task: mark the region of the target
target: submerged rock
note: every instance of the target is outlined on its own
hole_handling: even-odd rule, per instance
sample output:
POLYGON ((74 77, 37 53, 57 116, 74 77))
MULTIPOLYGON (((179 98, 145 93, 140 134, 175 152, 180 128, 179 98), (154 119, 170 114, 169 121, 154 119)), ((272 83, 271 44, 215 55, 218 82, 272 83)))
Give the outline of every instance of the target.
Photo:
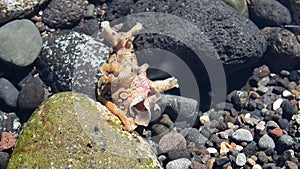
POLYGON ((117 117, 109 113, 107 109, 99 103, 92 100, 85 95, 76 93, 65 92, 54 95, 40 107, 34 113, 27 123, 19 138, 11 159, 8 165, 8 169, 13 168, 99 168, 101 165, 101 168, 162 168, 154 155, 150 149, 150 146, 140 137, 134 137, 130 134, 122 130, 121 123, 117 117))

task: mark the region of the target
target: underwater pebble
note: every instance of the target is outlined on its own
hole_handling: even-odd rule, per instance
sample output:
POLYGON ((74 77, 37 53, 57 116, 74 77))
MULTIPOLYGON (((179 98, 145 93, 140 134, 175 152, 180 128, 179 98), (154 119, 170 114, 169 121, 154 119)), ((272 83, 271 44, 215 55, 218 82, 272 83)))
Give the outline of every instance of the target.
POLYGON ((244 166, 246 164, 247 160, 246 155, 243 153, 239 153, 237 156, 236 161, 236 165, 239 166, 244 166))
POLYGON ((283 101, 283 99, 282 98, 278 98, 273 104, 273 110, 276 110, 280 108, 283 101))
POLYGON ((176 160, 170 161, 168 164, 167 162, 166 169, 186 169, 191 165, 191 161, 189 159, 185 158, 181 158, 176 160))
POLYGON ((236 140, 237 141, 244 141, 251 142, 253 139, 253 137, 249 130, 243 129, 239 129, 237 130, 232 134, 232 138, 236 140))
POLYGON ((159 148, 162 153, 165 153, 171 150, 184 150, 186 147, 186 140, 183 136, 182 134, 175 132, 169 132, 160 139, 159 144, 159 148))
POLYGON ((258 144, 260 148, 264 150, 267 149, 271 149, 275 148, 275 144, 272 138, 266 134, 264 135, 259 139, 258 144))

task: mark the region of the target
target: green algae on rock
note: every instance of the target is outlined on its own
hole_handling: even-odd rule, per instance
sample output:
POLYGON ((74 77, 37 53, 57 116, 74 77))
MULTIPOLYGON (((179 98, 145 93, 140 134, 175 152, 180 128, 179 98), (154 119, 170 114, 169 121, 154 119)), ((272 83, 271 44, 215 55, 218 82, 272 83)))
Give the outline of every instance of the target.
POLYGON ((110 113, 104 106, 82 94, 69 92, 62 92, 54 95, 38 108, 29 120, 19 137, 18 141, 8 165, 8 169, 13 168, 162 168, 156 158, 155 154, 150 150, 150 146, 140 137, 135 137, 128 133, 122 130, 122 125, 118 118, 110 113))

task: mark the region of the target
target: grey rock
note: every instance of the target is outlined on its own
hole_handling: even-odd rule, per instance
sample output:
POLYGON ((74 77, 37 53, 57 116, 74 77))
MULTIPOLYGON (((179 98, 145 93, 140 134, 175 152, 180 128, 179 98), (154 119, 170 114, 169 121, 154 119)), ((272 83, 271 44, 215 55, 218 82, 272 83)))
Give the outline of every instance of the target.
POLYGON ((296 109, 293 105, 289 100, 284 100, 281 105, 282 111, 283 111, 282 118, 284 118, 288 120, 290 120, 291 119, 293 115, 297 114, 297 110, 296 109))
POLYGON ((286 0, 282 0, 280 1, 288 2, 287 4, 291 11, 293 17, 293 21, 298 24, 300 24, 300 4, 298 0, 292 0, 284 1, 286 0))
POLYGON ((32 1, 14 0, 7 0, 5 1, 1 1, 0 20, 0 24, 2 24, 8 21, 18 17, 23 17, 25 16, 33 13, 35 9, 39 8, 42 5, 49 0, 36 0, 32 1))
POLYGON ((16 108, 17 104, 17 100, 18 98, 19 92, 11 82, 4 78, 0 78, 0 104, 8 108, 16 108))
POLYGON ((3 43, 0 43, 0 59, 13 65, 22 67, 27 66, 33 63, 38 56, 41 50, 42 44, 42 39, 38 30, 34 24, 29 20, 24 19, 20 20, 16 20, 6 24, 0 28, 0 41, 3 43))
POLYGON ((166 169, 188 169, 191 164, 191 161, 189 159, 185 158, 181 158, 176 160, 170 161, 168 164, 167 162, 166 169))
POLYGON ((262 136, 259 140, 258 144, 260 148, 264 150, 267 149, 271 149, 275 148, 275 144, 272 138, 266 134, 262 136))
POLYGON ((242 13, 245 17, 248 17, 249 16, 247 2, 246 0, 222 0, 231 6, 235 9, 242 13))
POLYGON ((268 157, 264 151, 259 151, 257 154, 258 162, 263 164, 268 162, 268 157))
POLYGON ((110 7, 108 9, 108 15, 110 20, 114 20, 114 19, 122 17, 128 15, 131 9, 132 5, 134 5, 134 0, 112 0, 111 4, 110 2, 110 7))
POLYGON ((0 152, 0 167, 1 169, 5 169, 6 168, 10 157, 8 153, 6 152, 0 152))
POLYGON ((73 26, 79 22, 83 16, 84 10, 84 0, 72 0, 68 1, 60 0, 51 0, 51 1, 47 6, 44 11, 43 19, 44 23, 51 27, 56 28, 64 28, 73 26))
POLYGON ((278 26, 291 23, 291 15, 288 9, 283 5, 277 1, 275 0, 252 0, 250 5, 249 8, 250 17, 259 27, 272 26, 278 26))
POLYGON ((296 69, 300 62, 300 44, 296 37, 293 33, 286 29, 277 27, 265 27, 262 31, 265 35, 265 37, 268 43, 268 49, 264 56, 264 62, 268 64, 271 70, 278 72, 283 69, 292 69, 290 70, 296 69))
POLYGON ((163 153, 165 153, 172 150, 183 150, 185 149, 187 144, 186 140, 182 134, 175 132, 169 132, 160 139, 159 144, 159 150, 163 153))
POLYGON ((158 2, 154 0, 138 0, 131 8, 131 13, 126 12, 126 10, 115 8, 112 4, 110 7, 115 13, 111 20, 115 19, 117 15, 124 16, 130 14, 136 14, 145 12, 167 13, 182 18, 180 21, 173 20, 158 21, 164 19, 157 17, 150 17, 147 13, 142 16, 139 20, 137 16, 128 16, 136 18, 134 22, 138 21, 146 25, 144 26, 150 29, 159 24, 163 27, 161 35, 139 35, 135 42, 138 49, 153 47, 157 47, 163 49, 171 51, 179 56, 182 55, 182 49, 190 53, 188 54, 185 52, 183 57, 189 55, 195 55, 190 51, 181 43, 173 41, 181 41, 199 38, 203 39, 204 44, 198 43, 202 49, 209 52, 212 57, 208 56, 208 53, 203 55, 206 58, 213 58, 216 56, 211 49, 210 45, 207 46, 208 42, 206 37, 199 37, 200 34, 204 33, 213 44, 219 55, 219 58, 223 64, 226 72, 236 72, 256 62, 263 54, 266 48, 266 43, 264 38, 261 33, 253 23, 244 17, 238 12, 228 6, 225 2, 217 0, 204 0, 200 3, 196 0, 185 1, 181 0, 175 2, 171 0, 158 2), (178 35, 174 40, 163 36, 166 28, 171 29, 174 34, 178 35), (194 24, 194 26, 189 26, 182 21, 187 20, 194 24), (199 30, 198 33, 192 30, 196 25, 199 30), (146 24, 149 20, 152 25, 146 24), (184 31, 179 30, 184 27, 184 31), (181 26, 182 22, 185 27, 181 26), (190 34, 194 32, 196 34, 190 34))
POLYGON ((97 33, 98 33, 100 29, 100 25, 97 19, 90 19, 82 21, 80 25, 75 27, 75 28, 72 29, 77 32, 86 34, 93 37, 97 37, 98 36, 97 33))
MULTIPOLYGON (((159 105, 161 112, 167 108, 168 108, 172 110, 172 113, 170 113, 170 116, 175 118, 176 115, 176 118, 177 116, 176 121, 186 121, 192 126, 196 120, 197 115, 198 111, 198 106, 199 106, 197 101, 193 99, 179 96, 162 94, 160 100, 156 103, 159 105)), ((160 114, 152 114, 151 117, 151 121, 160 117, 160 114)))
POLYGON ((4 132, 8 132, 13 133, 17 135, 21 128, 21 124, 19 119, 16 114, 12 112, 13 113, 7 113, 0 111, 0 133, 4 132))
POLYGON ((182 134, 185 136, 186 140, 188 143, 191 142, 195 143, 196 147, 200 147, 204 145, 205 145, 205 144, 208 140, 208 138, 207 138, 200 133, 197 129, 193 128, 189 129, 186 129, 182 131, 182 134))
POLYGON ((102 43, 95 40, 89 36, 75 32, 69 31, 63 31, 54 33, 51 37, 44 40, 42 51, 40 56, 36 64, 38 72, 41 78, 47 85, 51 86, 52 92, 69 91, 75 91, 89 95, 91 98, 95 98, 95 87, 101 74, 99 69, 101 65, 107 61, 109 54, 109 48, 102 43))
POLYGON ((285 146, 292 146, 294 142, 293 138, 290 136, 285 134, 281 136, 278 141, 279 143, 285 146))
POLYGON ((169 128, 166 126, 162 124, 155 124, 151 126, 151 127, 153 131, 156 135, 164 134, 169 131, 169 128))
POLYGON ((236 140, 237 141, 242 141, 251 142, 253 140, 253 136, 249 130, 243 129, 239 129, 237 130, 232 134, 232 138, 236 140))
POLYGON ((242 167, 240 166, 244 166, 246 164, 247 160, 246 155, 243 153, 239 153, 236 158, 236 165, 242 167))
POLYGON ((172 150, 167 153, 168 157, 169 160, 173 160, 181 158, 185 158, 190 159, 191 157, 190 152, 186 150, 172 150))
POLYGON ((45 97, 45 92, 42 81, 38 78, 40 77, 33 77, 32 74, 30 74, 26 76, 22 82, 21 87, 18 98, 17 103, 18 108, 22 109, 23 110, 33 110, 36 108, 44 101, 45 97))
POLYGON ((93 17, 95 8, 95 5, 93 4, 89 4, 87 7, 85 14, 84 12, 84 17, 90 18, 88 17, 93 17))

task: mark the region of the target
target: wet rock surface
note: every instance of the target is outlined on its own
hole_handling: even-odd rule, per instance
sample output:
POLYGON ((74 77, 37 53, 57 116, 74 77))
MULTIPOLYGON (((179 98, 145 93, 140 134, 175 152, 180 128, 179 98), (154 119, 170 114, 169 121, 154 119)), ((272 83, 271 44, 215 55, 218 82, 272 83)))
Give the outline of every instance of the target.
POLYGON ((28 168, 37 167, 47 168, 52 167, 56 168, 59 167, 88 168, 93 167, 98 168, 99 166, 107 168, 159 168, 160 166, 154 154, 153 155, 148 144, 140 138, 135 138, 130 134, 122 130, 121 123, 117 117, 111 115, 105 107, 82 94, 70 93, 62 93, 54 95, 39 107, 27 123, 23 131, 19 137, 19 141, 14 149, 13 156, 10 160, 7 168, 22 168, 26 165, 28 168))
MULTIPOLYGON (((156 12, 165 13, 178 16, 189 21, 199 29, 199 33, 204 32, 213 44, 219 55, 219 57, 224 66, 226 72, 236 72, 252 64, 260 58, 266 49, 265 39, 255 25, 251 22, 243 17, 239 13, 235 11, 222 1, 202 1, 199 3, 196 1, 179 1, 174 3, 166 1, 159 4, 152 1, 147 1, 139 0, 132 7, 131 14, 147 12, 156 12), (152 6, 151 9, 147 7, 152 6)), ((172 46, 164 47, 165 43, 160 43, 160 41, 184 47, 182 44, 177 44, 166 38, 158 36, 154 36, 151 41, 159 41, 156 44, 147 42, 148 37, 140 34, 136 41, 137 48, 143 48, 144 44, 154 47, 160 47, 164 49, 172 49, 172 46)), ((126 12, 122 10, 114 9, 116 7, 111 5, 108 17, 111 19, 116 17, 126 12)), ((144 15, 146 18, 141 20, 147 20, 147 16, 148 15, 144 15)))

